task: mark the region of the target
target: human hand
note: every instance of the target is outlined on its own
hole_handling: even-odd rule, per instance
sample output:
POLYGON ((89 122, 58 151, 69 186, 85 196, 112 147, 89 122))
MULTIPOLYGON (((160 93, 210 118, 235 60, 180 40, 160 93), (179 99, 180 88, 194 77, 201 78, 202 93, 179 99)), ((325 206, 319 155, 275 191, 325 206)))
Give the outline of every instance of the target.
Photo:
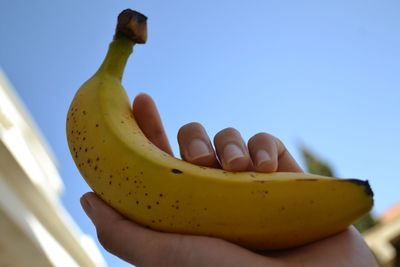
MULTIPOLYGON (((220 239, 209 237, 156 232, 143 227, 125 218, 105 203, 93 193, 86 193, 81 199, 81 203, 85 211, 96 227, 99 240, 103 247, 111 253, 130 263, 140 266, 216 266, 220 267, 229 266, 269 266, 273 267, 288 266, 361 266, 377 266, 375 261, 369 249, 356 229, 352 227, 336 235, 314 243, 298 248, 274 252, 257 253, 220 239)), ((231 171, 242 171, 251 170, 261 172, 285 171, 290 172, 303 172, 280 140, 266 133, 260 133, 253 136, 246 145, 238 131, 232 128, 228 128, 221 131, 214 137, 214 149, 204 128, 199 123, 191 123, 184 126, 179 130, 178 139, 181 156, 183 160, 199 165, 223 169, 231 171)), ((133 111, 135 118, 143 132, 151 142, 164 151, 172 155, 171 149, 155 104, 148 95, 140 94, 135 99, 133 106, 133 111)))

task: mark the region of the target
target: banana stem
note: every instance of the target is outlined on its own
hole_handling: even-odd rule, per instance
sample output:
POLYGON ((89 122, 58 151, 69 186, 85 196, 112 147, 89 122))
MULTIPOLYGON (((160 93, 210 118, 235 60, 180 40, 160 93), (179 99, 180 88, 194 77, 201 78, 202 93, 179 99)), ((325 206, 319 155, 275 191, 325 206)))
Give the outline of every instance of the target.
POLYGON ((118 21, 113 41, 111 42, 106 56, 102 64, 96 74, 98 73, 105 72, 117 78, 121 81, 123 76, 124 69, 128 59, 133 50, 133 46, 136 44, 144 44, 147 40, 147 17, 140 13, 127 8, 119 14, 118 21))
POLYGON ((106 56, 102 64, 96 74, 104 73, 104 72, 110 75, 115 77, 121 81, 123 76, 124 70, 128 59, 133 50, 133 47, 135 43, 131 40, 125 37, 121 37, 115 40, 110 43, 108 51, 106 56))

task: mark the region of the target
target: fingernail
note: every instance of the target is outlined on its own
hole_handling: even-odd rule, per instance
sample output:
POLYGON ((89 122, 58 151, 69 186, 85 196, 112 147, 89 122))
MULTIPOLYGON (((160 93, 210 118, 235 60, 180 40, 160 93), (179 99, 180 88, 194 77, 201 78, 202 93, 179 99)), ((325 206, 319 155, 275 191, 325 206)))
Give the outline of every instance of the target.
POLYGON ((188 149, 188 154, 189 160, 194 160, 210 155, 211 153, 210 149, 204 141, 200 139, 193 139, 190 143, 188 149))
POLYGON ((255 162, 257 166, 260 166, 266 162, 271 160, 271 156, 269 154, 266 150, 258 150, 256 154, 255 161, 257 162, 255 162))
POLYGON ((240 147, 235 144, 231 143, 224 147, 223 156, 223 158, 226 164, 229 165, 234 160, 238 158, 241 158, 245 156, 243 152, 240 147))
POLYGON ((90 217, 90 215, 92 211, 92 206, 85 196, 83 196, 80 198, 80 202, 82 207, 86 214, 90 217))

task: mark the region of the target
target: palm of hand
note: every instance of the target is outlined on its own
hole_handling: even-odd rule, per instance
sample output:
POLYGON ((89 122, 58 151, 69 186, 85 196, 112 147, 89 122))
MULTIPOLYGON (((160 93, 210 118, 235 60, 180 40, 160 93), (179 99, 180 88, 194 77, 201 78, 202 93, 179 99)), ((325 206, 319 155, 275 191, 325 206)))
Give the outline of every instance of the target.
MULTIPOLYGON (((81 199, 82 206, 96 227, 99 240, 108 251, 125 260, 138 266, 288 266, 376 266, 375 261, 366 244, 356 229, 352 227, 341 233, 317 242, 298 248, 275 252, 256 253, 220 239, 208 237, 163 233, 150 230, 142 227, 126 219, 102 201, 93 193, 87 193, 81 199)), ((246 146, 237 131, 231 128, 226 129, 218 133, 214 138, 215 152, 204 129, 200 124, 192 123, 181 127, 178 136, 182 159, 200 165, 236 171, 252 170, 265 172, 278 171, 301 172, 300 168, 281 142, 272 136, 264 133, 258 134, 251 138, 246 146)), ((149 96, 142 94, 135 99, 133 110, 137 122, 148 139, 161 149, 172 155, 171 149, 155 105, 149 96)))

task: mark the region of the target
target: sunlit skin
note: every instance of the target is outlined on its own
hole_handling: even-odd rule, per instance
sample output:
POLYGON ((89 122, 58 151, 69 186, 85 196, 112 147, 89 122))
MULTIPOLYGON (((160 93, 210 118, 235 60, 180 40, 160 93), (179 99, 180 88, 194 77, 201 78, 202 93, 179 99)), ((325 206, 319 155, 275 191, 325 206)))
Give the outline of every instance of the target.
MULTIPOLYGON (((210 237, 163 233, 144 228, 125 218, 99 198, 94 193, 90 192, 83 195, 81 199, 81 205, 96 228, 99 240, 103 247, 108 251, 126 261, 140 267, 161 266, 203 266, 233 267, 238 266, 311 266, 338 267, 342 266, 361 267, 378 266, 371 252, 359 233, 354 227, 350 227, 346 230, 329 238, 298 248, 276 252, 254 252, 220 239, 210 237)), ((178 142, 182 159, 195 164, 232 171, 241 171, 274 172, 278 171, 297 172, 304 172, 279 139, 267 133, 259 133, 250 138, 246 144, 237 130, 233 128, 226 128, 217 133, 211 141, 202 125, 198 123, 190 123, 181 127, 178 133, 178 142)), ((161 149, 173 156, 173 153, 156 106, 151 97, 145 94, 139 94, 135 99, 133 105, 133 113, 138 124, 148 139, 161 149)))

